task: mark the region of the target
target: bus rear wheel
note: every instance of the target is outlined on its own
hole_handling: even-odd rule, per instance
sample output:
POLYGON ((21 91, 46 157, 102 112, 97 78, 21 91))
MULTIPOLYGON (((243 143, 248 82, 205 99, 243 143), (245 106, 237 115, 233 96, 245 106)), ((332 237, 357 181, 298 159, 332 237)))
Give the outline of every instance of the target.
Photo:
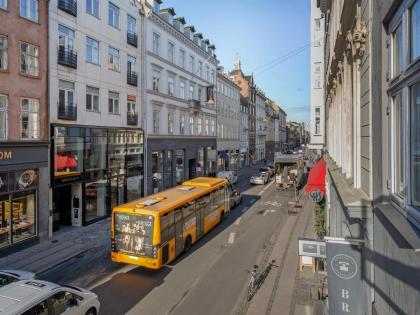
POLYGON ((184 245, 184 252, 188 252, 190 249, 192 244, 192 240, 190 234, 186 239, 184 245))

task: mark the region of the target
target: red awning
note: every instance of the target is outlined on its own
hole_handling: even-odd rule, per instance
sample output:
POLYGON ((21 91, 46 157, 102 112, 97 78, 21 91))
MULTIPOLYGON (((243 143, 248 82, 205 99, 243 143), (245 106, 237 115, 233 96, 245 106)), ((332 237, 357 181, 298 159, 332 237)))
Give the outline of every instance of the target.
POLYGON ((326 192, 325 187, 326 165, 326 164, 324 159, 320 159, 312 168, 310 171, 306 187, 306 192, 310 193, 315 190, 316 190, 320 191, 324 197, 326 192))
POLYGON ((75 168, 79 165, 78 164, 74 157, 62 155, 56 155, 55 158, 55 169, 60 169, 75 168))

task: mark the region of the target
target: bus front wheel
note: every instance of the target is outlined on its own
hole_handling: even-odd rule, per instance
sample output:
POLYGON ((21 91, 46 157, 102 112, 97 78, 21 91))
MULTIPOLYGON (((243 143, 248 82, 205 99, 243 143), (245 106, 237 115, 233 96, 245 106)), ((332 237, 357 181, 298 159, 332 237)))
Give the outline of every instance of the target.
POLYGON ((188 252, 190 249, 192 244, 192 240, 190 235, 186 238, 184 246, 184 252, 188 252))

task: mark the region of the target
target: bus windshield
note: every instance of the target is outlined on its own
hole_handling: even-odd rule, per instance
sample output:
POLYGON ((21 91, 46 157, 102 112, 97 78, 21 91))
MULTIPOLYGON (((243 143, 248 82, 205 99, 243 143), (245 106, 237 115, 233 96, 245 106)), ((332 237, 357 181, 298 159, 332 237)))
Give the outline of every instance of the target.
POLYGON ((116 212, 114 218, 114 229, 115 251, 134 256, 138 256, 153 257, 153 245, 152 241, 153 235, 153 216, 140 215, 123 213, 116 212))

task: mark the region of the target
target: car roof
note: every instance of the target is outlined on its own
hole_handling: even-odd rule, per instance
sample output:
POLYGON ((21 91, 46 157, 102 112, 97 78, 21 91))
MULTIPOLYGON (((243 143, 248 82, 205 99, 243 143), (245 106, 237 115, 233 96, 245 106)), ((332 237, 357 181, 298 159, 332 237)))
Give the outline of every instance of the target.
POLYGON ((19 270, 7 269, 2 269, 1 271, 0 269, 0 274, 2 274, 10 276, 17 278, 30 279, 34 278, 35 274, 31 272, 19 270))
POLYGON ((35 301, 43 297, 48 297, 48 293, 60 287, 59 285, 50 282, 37 280, 22 280, 10 284, 0 288, 0 314, 5 314, 16 313, 22 310, 31 305, 35 301))

